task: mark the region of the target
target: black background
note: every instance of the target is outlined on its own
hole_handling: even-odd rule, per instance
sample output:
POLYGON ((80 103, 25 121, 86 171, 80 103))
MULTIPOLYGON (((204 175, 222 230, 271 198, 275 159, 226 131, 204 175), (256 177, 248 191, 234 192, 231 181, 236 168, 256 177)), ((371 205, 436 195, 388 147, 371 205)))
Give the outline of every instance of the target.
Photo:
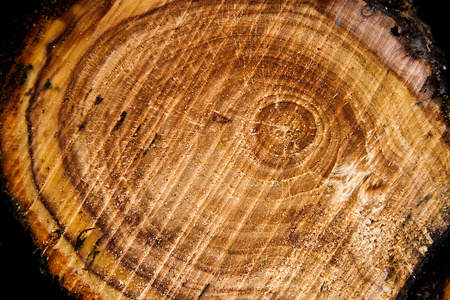
MULTIPOLYGON (((15 207, 9 202, 6 194, 0 193, 0 278, 1 298, 18 300, 27 299, 72 299, 65 290, 61 288, 55 279, 45 273, 45 266, 42 262, 40 251, 36 249, 29 234, 16 218, 15 207)), ((0 76, 3 76, 14 53, 14 49, 18 49, 25 32, 25 24, 29 24, 41 6, 42 1, 34 0, 0 0, 0 63, 0 76)), ((430 0, 417 0, 413 2, 418 9, 419 16, 426 24, 430 25, 434 37, 445 53, 450 53, 449 45, 450 9, 445 5, 446 1, 430 0)), ((437 257, 438 265, 442 267, 450 258, 450 246, 445 245, 441 250, 444 254, 444 258, 437 257)), ((446 272, 449 268, 444 268, 441 272, 446 272)), ((411 296, 410 299, 416 299, 418 296, 411 296)), ((448 71, 443 75, 448 77, 448 71)))

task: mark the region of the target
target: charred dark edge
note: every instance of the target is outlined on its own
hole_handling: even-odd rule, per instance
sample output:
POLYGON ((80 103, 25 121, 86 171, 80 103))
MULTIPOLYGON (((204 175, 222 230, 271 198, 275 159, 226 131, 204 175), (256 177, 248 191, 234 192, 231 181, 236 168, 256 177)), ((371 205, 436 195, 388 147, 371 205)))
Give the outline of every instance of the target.
MULTIPOLYGON (((59 18, 71 7, 79 0, 41 0, 35 2, 38 7, 23 8, 24 13, 16 17, 23 25, 20 32, 15 32, 10 35, 6 35, 2 38, 11 38, 10 45, 0 43, 0 115, 3 113, 6 103, 14 97, 17 90, 19 90, 26 80, 27 72, 33 69, 32 65, 24 61, 28 44, 36 42, 39 38, 40 30, 33 29, 33 27, 38 28, 46 20, 59 18)), ((9 198, 13 198, 8 187, 6 178, 4 178, 3 161, 4 157, 2 152, 0 152, 0 187, 3 192, 8 194, 9 198)), ((2 122, 0 122, 0 131, 2 126, 2 122)), ((28 1, 29 4, 35 1, 28 1)))
MULTIPOLYGON (((28 6, 21 8, 21 13, 15 16, 15 21, 22 25, 13 28, 15 32, 11 32, 2 36, 5 42, 0 42, 0 116, 5 111, 7 102, 14 98, 18 90, 22 87, 26 80, 27 72, 32 69, 32 65, 25 61, 26 51, 28 46, 35 43, 39 39, 39 35, 41 31, 40 24, 44 24, 48 19, 55 19, 62 16, 77 0, 42 0, 40 1, 24 1, 28 6)), ((36 238, 26 222, 25 209, 20 206, 15 199, 8 186, 8 180, 4 177, 3 160, 5 159, 0 151, 0 179, 1 199, 7 201, 13 215, 18 222, 12 226, 22 226, 22 229, 29 235, 30 239, 24 242, 32 241, 35 248, 35 252, 40 253, 42 270, 48 270, 47 260, 43 258, 45 254, 36 243, 36 238)), ((58 283, 60 288, 58 295, 66 299, 73 299, 73 294, 58 283)), ((54 286, 56 281, 60 282, 60 278, 47 272, 41 272, 44 277, 50 279, 54 286)), ((0 121, 0 130, 3 125, 0 121)))
MULTIPOLYGON (((24 14, 20 16, 23 26, 23 31, 12 35, 12 41, 10 46, 0 44, 0 89, 1 93, 0 98, 0 113, 2 113, 6 107, 6 103, 15 97, 17 91, 22 87, 26 78, 27 67, 24 58, 27 54, 27 48, 37 42, 42 29, 42 24, 49 20, 61 17, 79 0, 40 0, 31 10, 24 9, 24 14)), ((35 244, 36 250, 40 252, 42 257, 50 255, 35 242, 38 240, 30 229, 24 218, 22 208, 15 210, 15 216, 23 227, 32 237, 35 244)), ((11 203, 15 202, 14 195, 9 191, 7 180, 4 176, 3 164, 1 162, 4 158, 0 151, 0 185, 2 193, 6 195, 9 199, 11 203)), ((70 291, 64 288, 62 297, 69 299, 77 298, 78 290, 70 291)), ((59 228, 63 228, 49 209, 43 200, 43 195, 39 194, 38 199, 52 216, 59 228)), ((42 275, 49 277, 62 283, 63 279, 47 271, 42 275)), ((53 44, 63 39, 73 28, 69 28, 56 38, 53 44)), ((128 296, 130 295, 113 284, 108 282, 109 285, 128 296)), ((112 4, 112 0, 107 0, 102 7, 108 9, 112 4)), ((39 189, 34 172, 31 170, 33 181, 36 188, 39 189)), ((42 268, 48 269, 48 264, 47 260, 42 259, 42 268)), ((31 127, 28 125, 28 135, 31 136, 31 127)), ((51 59, 47 58, 45 66, 49 65, 51 59)), ((47 48, 48 53, 51 48, 51 44, 47 48)), ((31 152, 30 146, 31 140, 27 144, 31 152)), ((36 92, 40 87, 34 86, 36 92)), ((92 272, 100 277, 96 272, 92 272)), ((35 94, 31 96, 34 98, 35 94)))
MULTIPOLYGON (((397 23, 399 28, 393 28, 399 37, 405 39, 408 50, 418 59, 422 58, 428 61, 432 69, 432 74, 428 80, 429 85, 433 91, 431 97, 439 99, 441 103, 441 113, 446 123, 447 131, 450 129, 450 108, 449 89, 447 81, 444 75, 445 67, 446 63, 445 54, 438 46, 432 35, 430 27, 422 22, 419 18, 412 0, 363 0, 370 7, 393 19, 397 23)), ((450 248, 450 227, 443 233, 432 238, 436 241, 430 248, 426 256, 415 269, 396 297, 397 300, 416 299, 440 299, 439 295, 445 282, 449 275, 450 262, 447 253, 450 248), (433 274, 432 268, 440 267, 444 274, 433 274), (446 267, 436 262, 444 257, 447 258, 446 267), (425 290, 428 296, 422 294, 421 298, 417 298, 419 294, 425 290), (432 280, 434 285, 430 286, 432 280)))
POLYGON ((447 80, 444 75, 446 61, 445 54, 439 47, 432 35, 430 27, 422 22, 419 18, 416 9, 414 8, 412 0, 363 0, 369 6, 394 20, 400 28, 393 28, 397 37, 405 39, 405 45, 415 58, 422 58, 426 60, 430 63, 432 70, 432 74, 430 80, 431 86, 434 90, 431 98, 442 98, 441 111, 443 116, 447 124, 447 130, 450 126, 450 109, 449 88, 447 80))
POLYGON ((437 300, 442 299, 443 287, 444 289, 447 280, 450 276, 450 258, 448 254, 450 250, 450 227, 445 232, 437 237, 437 241, 430 248, 426 257, 421 262, 407 281, 404 287, 400 291, 396 299, 399 300, 409 300, 422 299, 424 300, 433 299, 437 300))
POLYGON ((24 25, 19 28, 14 28, 19 31, 4 35, 3 38, 8 39, 8 43, 0 43, 0 88, 1 92, 0 101, 0 110, 3 110, 4 103, 13 96, 15 90, 21 86, 23 78, 20 73, 20 68, 21 64, 25 65, 29 62, 22 61, 21 56, 25 55, 27 46, 31 43, 33 43, 39 39, 40 30, 38 29, 43 22, 50 19, 54 19, 60 17, 74 4, 80 0, 42 0, 38 1, 22 1, 29 5, 29 8, 23 7, 23 14, 17 16, 17 21, 24 25))

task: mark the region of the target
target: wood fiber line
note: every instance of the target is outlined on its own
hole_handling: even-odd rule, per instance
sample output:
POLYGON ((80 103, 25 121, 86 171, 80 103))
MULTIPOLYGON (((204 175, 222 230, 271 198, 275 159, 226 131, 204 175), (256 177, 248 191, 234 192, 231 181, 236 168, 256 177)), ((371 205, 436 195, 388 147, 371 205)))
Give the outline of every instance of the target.
POLYGON ((443 138, 446 125, 435 108, 437 100, 420 91, 431 71, 428 62, 410 57, 402 41, 392 36, 391 29, 396 22, 358 0, 338 1, 124 1, 84 7, 81 0, 34 45, 32 59, 36 66, 25 86, 28 90, 2 114, 2 150, 11 162, 3 162, 4 173, 24 182, 33 182, 27 193, 15 188, 10 189, 29 207, 29 220, 37 221, 33 228, 40 228, 47 216, 60 236, 48 243, 49 235, 37 235, 52 257, 50 265, 68 278, 66 286, 74 291, 88 290, 99 299, 395 299, 430 247, 448 226, 449 149, 443 138), (20 154, 13 154, 16 144, 28 144, 20 154), (20 156, 26 166, 13 166, 20 156), (47 81, 52 81, 52 88, 43 88, 47 81))
MULTIPOLYGON (((75 176, 75 178, 79 178, 79 176, 75 176)), ((180 80, 181 82, 183 82, 183 80, 180 80)), ((167 113, 170 114, 170 111, 167 113)), ((106 117, 105 119, 109 119, 106 117)), ((121 86, 120 84, 117 85, 121 86)), ((113 115, 112 113, 111 115, 113 115)), ((108 149, 109 147, 107 147, 108 149)), ((107 206, 106 204, 105 206, 107 206)), ((255 129, 258 130, 258 129, 255 129)), ((120 70, 119 70, 120 71, 120 70)), ((167 110, 166 110, 167 111, 167 110)), ((113 129, 114 129, 114 128, 113 129)), ((108 130, 107 131, 108 131, 108 130)), ((113 130, 114 131, 114 130, 113 130)), ((64 139, 63 140, 64 140, 64 139)), ((176 180, 175 180, 176 181, 176 180)))

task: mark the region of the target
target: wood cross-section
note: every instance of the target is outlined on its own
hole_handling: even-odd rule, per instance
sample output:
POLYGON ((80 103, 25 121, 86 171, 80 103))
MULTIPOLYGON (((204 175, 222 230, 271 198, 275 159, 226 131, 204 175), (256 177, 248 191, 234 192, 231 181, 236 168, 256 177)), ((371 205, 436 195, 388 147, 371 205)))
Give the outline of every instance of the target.
POLYGON ((50 270, 61 278, 64 287, 89 299, 395 299, 428 251, 449 226, 450 156, 446 124, 429 83, 434 71, 430 62, 413 54, 405 38, 394 31, 396 21, 360 0, 312 1, 244 1, 240 0, 178 1, 104 1, 80 0, 60 18, 45 24, 38 40, 29 46, 23 57, 34 67, 27 71, 27 79, 3 108, 1 136, 2 164, 9 190, 26 215, 26 220, 49 261, 50 270))

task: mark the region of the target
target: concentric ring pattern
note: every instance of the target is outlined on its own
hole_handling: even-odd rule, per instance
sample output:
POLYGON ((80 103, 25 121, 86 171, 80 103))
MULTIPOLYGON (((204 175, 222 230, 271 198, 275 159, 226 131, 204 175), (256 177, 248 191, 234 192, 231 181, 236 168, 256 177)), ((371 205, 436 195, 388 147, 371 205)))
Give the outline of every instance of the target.
MULTIPOLYGON (((59 128, 55 129, 66 172, 79 196, 79 209, 96 221, 93 225, 103 236, 96 249, 113 253, 119 263, 146 280, 164 294, 180 299, 194 291, 198 294, 209 286, 218 295, 237 295, 243 300, 249 288, 287 299, 299 291, 309 288, 302 283, 302 272, 325 272, 320 262, 331 259, 348 258, 335 249, 346 247, 358 225, 348 221, 359 190, 350 190, 338 185, 351 180, 342 173, 347 168, 358 171, 368 164, 374 136, 367 128, 375 123, 370 99, 380 90, 365 85, 368 79, 385 81, 387 71, 371 52, 367 52, 357 38, 309 3, 279 3, 275 1, 177 1, 143 15, 126 20, 103 34, 84 55, 72 72, 71 84, 64 91, 64 100, 57 114, 59 128), (286 282, 292 282, 292 289, 284 289, 286 282), (284 265, 286 272, 279 273, 279 265, 284 265)), ((145 294, 147 286, 138 291, 127 289, 127 282, 117 282, 93 259, 91 251, 84 258, 89 267, 110 284, 134 297, 145 294)), ((39 139, 44 139, 45 133, 39 133, 39 96, 28 110, 31 127, 37 129, 30 137, 31 152, 39 152, 39 139)), ((390 161, 383 157, 370 163, 386 166, 395 173, 398 156, 393 149, 390 161)), ((39 169, 34 169, 37 184, 44 190, 45 178, 39 169)), ((365 175, 358 179, 363 184, 375 178, 365 175)), ((54 207, 44 191, 42 195, 50 208, 54 207)))

